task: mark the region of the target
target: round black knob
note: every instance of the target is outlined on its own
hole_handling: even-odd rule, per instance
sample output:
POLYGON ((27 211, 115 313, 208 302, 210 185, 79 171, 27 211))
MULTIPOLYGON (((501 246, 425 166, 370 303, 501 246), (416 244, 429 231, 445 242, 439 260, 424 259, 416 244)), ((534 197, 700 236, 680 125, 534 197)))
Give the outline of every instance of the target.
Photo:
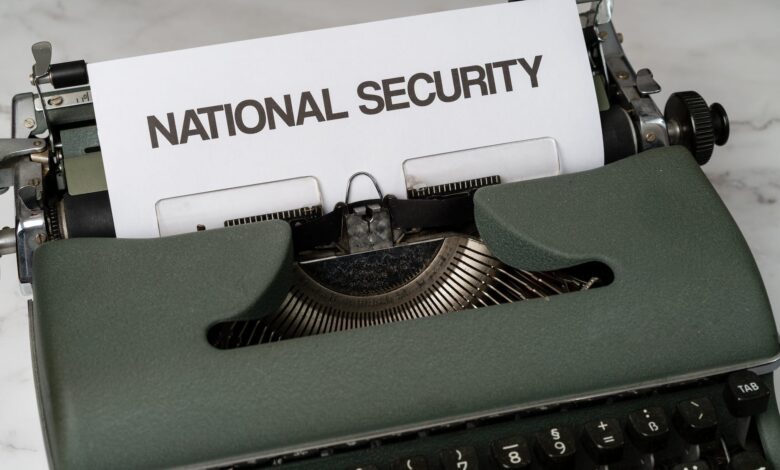
POLYGON ((715 136, 715 144, 722 147, 728 140, 730 132, 730 128, 729 119, 724 107, 719 103, 714 103, 710 106, 710 110, 713 122, 713 129, 715 136))
POLYGON ((682 145, 689 149, 699 164, 702 165, 708 162, 711 156, 715 145, 723 145, 727 142, 729 135, 729 119, 723 106, 718 103, 708 106, 705 100, 697 93, 693 91, 672 93, 667 102, 664 113, 671 143, 675 145, 682 145))

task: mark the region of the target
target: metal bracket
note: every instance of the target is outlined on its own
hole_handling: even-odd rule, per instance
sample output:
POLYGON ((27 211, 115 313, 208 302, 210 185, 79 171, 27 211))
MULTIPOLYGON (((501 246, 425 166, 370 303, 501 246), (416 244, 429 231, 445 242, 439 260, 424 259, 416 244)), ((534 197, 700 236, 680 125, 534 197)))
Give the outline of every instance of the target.
POLYGON ((0 194, 5 193, 13 183, 13 173, 11 168, 2 168, 9 165, 7 163, 19 157, 41 152, 46 149, 46 141, 43 139, 6 139, 0 139, 0 194))
MULTIPOLYGON (((358 253, 372 250, 389 248, 393 247, 393 235, 390 218, 389 211, 379 203, 369 203, 363 206, 356 206, 350 207, 350 213, 345 216, 346 236, 350 253, 358 253)), ((353 174, 349 179, 345 199, 345 204, 350 205, 350 193, 353 181, 356 177, 364 176, 370 179, 378 195, 379 199, 383 199, 383 195, 376 179, 369 173, 361 171, 353 174)))
MULTIPOLYGON (((50 72, 51 66, 52 48, 50 43, 46 41, 42 41, 34 44, 31 49, 35 62, 32 75, 32 83, 36 90, 39 97, 44 97, 40 85, 45 82, 50 82, 50 72)), ((53 134, 50 126, 51 120, 50 120, 45 100, 41 100, 42 108, 42 112, 44 119, 46 128, 48 131, 48 139, 51 143, 51 147, 54 148, 53 134)))
POLYGON ((353 212, 345 216, 346 235, 349 253, 359 253, 374 250, 393 248, 393 233, 389 211, 378 203, 352 208, 353 212))
MULTIPOLYGON (((79 90, 66 92, 48 96, 44 95, 46 99, 46 107, 51 106, 52 108, 59 109, 93 103, 92 102, 91 90, 87 89, 83 89, 79 90)), ((44 106, 40 97, 34 97, 34 108, 36 112, 43 112, 44 106)))
POLYGON ((38 138, 30 139, 11 139, 5 138, 0 140, 0 167, 16 157, 33 154, 34 153, 39 153, 46 149, 46 140, 38 138))
POLYGON ((607 72, 606 79, 618 87, 622 107, 634 117, 637 130, 640 151, 669 145, 669 139, 664 115, 654 102, 649 95, 660 91, 661 87, 652 77, 652 73, 647 69, 643 69, 637 74, 626 57, 613 24, 609 22, 598 26, 602 55, 607 72))
POLYGON ((11 138, 27 138, 38 134, 43 131, 42 121, 40 124, 34 106, 34 97, 33 93, 22 93, 14 96, 12 100, 12 121, 11 138))
POLYGON ((22 159, 15 165, 14 172, 15 203, 17 216, 16 237, 16 248, 19 279, 22 284, 32 282, 32 260, 34 250, 47 240, 47 235, 44 211, 40 204, 40 197, 42 190, 43 166, 39 163, 22 159))

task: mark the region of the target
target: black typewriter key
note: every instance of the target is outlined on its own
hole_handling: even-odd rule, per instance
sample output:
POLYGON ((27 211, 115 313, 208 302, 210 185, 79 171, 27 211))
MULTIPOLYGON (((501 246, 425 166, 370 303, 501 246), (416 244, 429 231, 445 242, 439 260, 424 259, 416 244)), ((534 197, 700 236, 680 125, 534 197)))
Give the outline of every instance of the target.
MULTIPOLYGON (((730 457, 729 445, 727 444, 725 439, 720 439, 720 434, 717 439, 706 444, 699 445, 700 451, 698 460, 705 460, 712 469, 725 469, 729 467, 730 457)), ((732 451, 738 450, 733 447, 732 446, 732 451)))
POLYGON ((741 371, 729 375, 727 382, 727 386, 724 392, 724 398, 728 408, 732 415, 738 418, 752 416, 762 413, 767 409, 771 394, 769 389, 760 377, 755 373, 748 371, 741 371))
POLYGON ((596 463, 603 465, 614 463, 620 460, 622 456, 624 445, 624 437, 619 422, 615 419, 601 419, 584 424, 582 439, 586 450, 596 463))
POLYGON ((731 414, 737 418, 735 433, 740 444, 744 448, 745 446, 752 416, 763 413, 767 409, 771 395, 770 390, 758 375, 749 371, 740 371, 728 375, 727 384, 724 390, 724 400, 731 414))
POLYGON ((731 457, 731 468, 734 470, 765 470, 769 467, 765 459, 757 452, 742 452, 731 457))
POLYGON ((526 439, 520 436, 509 437, 495 441, 491 444, 491 450, 493 458, 499 466, 499 468, 508 469, 523 469, 529 466, 532 460, 532 456, 526 439))
POLYGON ((576 445, 574 433, 568 427, 552 427, 540 432, 536 433, 536 449, 542 463, 543 467, 550 469, 564 469, 573 467, 575 461, 576 445))
POLYGON ((667 443, 670 433, 667 417, 665 411, 660 407, 648 407, 633 412, 628 415, 627 431, 630 438, 634 445, 641 451, 647 453, 653 453, 662 449, 667 443))
POLYGON ((698 461, 677 464, 677 465, 673 466, 671 470, 710 470, 709 466, 706 462, 701 460, 696 460, 698 461))
POLYGON ((675 416, 675 425, 678 431, 685 441, 691 444, 700 444, 708 442, 716 438, 717 432, 717 427, 718 423, 716 411, 710 400, 705 397, 682 401, 677 405, 675 416))
POLYGON ((421 456, 415 456, 411 457, 406 457, 401 459, 394 462, 392 466, 392 470, 427 470, 428 468, 427 460, 421 456))
POLYGON ((478 457, 475 448, 468 446, 463 446, 445 450, 440 453, 440 459, 442 470, 474 470, 479 468, 478 457))

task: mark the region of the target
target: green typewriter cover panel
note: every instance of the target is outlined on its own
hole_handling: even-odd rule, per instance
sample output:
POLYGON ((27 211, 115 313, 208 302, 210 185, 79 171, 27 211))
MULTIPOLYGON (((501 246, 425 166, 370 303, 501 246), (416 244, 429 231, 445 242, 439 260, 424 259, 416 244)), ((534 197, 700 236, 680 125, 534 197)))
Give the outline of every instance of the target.
POLYGON ((260 316, 276 309, 288 288, 291 245, 288 225, 271 222, 155 240, 66 240, 46 244, 36 253, 32 336, 43 425, 51 463, 57 469, 106 468, 155 468, 226 462, 328 444, 553 401, 683 377, 691 373, 769 360, 779 352, 775 325, 760 277, 747 245, 724 205, 687 151, 674 147, 650 152, 589 172, 484 188, 475 194, 475 214, 481 234, 496 256, 516 267, 544 270, 599 260, 613 269, 615 281, 603 288, 404 322, 230 350, 215 350, 205 339, 209 325, 232 318, 260 316))

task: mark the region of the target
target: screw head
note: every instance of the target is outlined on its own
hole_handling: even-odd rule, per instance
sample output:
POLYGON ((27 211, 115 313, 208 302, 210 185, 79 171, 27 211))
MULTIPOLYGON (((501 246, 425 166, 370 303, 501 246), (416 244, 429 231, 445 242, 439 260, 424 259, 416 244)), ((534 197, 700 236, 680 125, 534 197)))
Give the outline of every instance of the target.
POLYGON ((657 138, 657 136, 654 132, 650 132, 645 135, 645 140, 650 143, 654 142, 657 138))
POLYGON ((35 140, 34 142, 33 140, 33 145, 38 146, 40 146, 44 143, 40 140, 35 140))
POLYGON ((618 79, 624 80, 629 78, 629 74, 627 72, 623 71, 620 71, 616 74, 618 79))
POLYGON ((59 106, 63 103, 64 99, 60 96, 57 96, 53 97, 48 100, 48 104, 52 105, 53 106, 59 106))
POLYGON ((603 40, 607 38, 608 36, 608 32, 606 31, 601 31, 600 33, 599 31, 598 37, 603 40))
POLYGON ((623 42, 623 33, 617 33, 617 36, 618 42, 622 44, 623 42))
POLYGON ((41 244, 43 244, 46 240, 47 239, 46 234, 42 233, 38 233, 35 237, 36 242, 40 245, 41 244))
POLYGON ((32 129, 36 124, 35 120, 34 120, 31 118, 26 118, 23 122, 24 127, 28 129, 32 129))

